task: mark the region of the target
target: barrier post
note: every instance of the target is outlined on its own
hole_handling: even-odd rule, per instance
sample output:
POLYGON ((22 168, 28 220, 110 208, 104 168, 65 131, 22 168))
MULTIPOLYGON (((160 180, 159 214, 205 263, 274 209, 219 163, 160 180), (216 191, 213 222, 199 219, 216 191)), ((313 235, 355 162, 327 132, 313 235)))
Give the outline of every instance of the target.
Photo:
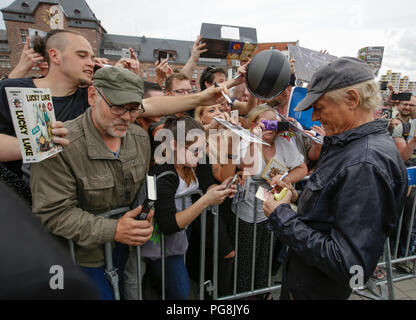
POLYGON ((213 298, 215 301, 218 297, 218 230, 219 208, 217 204, 212 206, 212 210, 211 211, 214 217, 214 222, 213 239, 214 243, 213 244, 213 298))

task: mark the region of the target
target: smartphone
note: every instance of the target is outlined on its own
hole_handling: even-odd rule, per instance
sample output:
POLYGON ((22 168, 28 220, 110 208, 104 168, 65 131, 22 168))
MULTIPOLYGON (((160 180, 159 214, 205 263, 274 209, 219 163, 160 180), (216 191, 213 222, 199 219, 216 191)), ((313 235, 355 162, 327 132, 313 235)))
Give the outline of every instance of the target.
POLYGON ((138 217, 136 218, 139 220, 145 220, 150 211, 153 207, 155 203, 155 200, 146 199, 145 203, 143 205, 142 210, 138 217))
POLYGON ((111 67, 111 65, 104 64, 102 67, 97 65, 95 65, 93 71, 94 69, 94 73, 100 69, 106 67, 111 67))
POLYGON ((164 59, 168 59, 168 53, 165 51, 159 51, 158 56, 158 61, 160 62, 164 59))
POLYGON ((123 58, 130 59, 131 57, 131 53, 129 49, 122 48, 124 49, 122 49, 122 53, 121 57, 123 58))
POLYGON ((387 90, 388 81, 381 81, 380 84, 380 90, 383 91, 387 90))
POLYGON ((234 184, 237 179, 237 175, 238 176, 236 173, 233 177, 233 178, 227 185, 224 189, 225 190, 229 188, 234 184))
POLYGON ((142 205, 142 210, 141 212, 137 218, 139 220, 145 220, 150 211, 154 205, 157 199, 156 186, 156 177, 147 175, 146 178, 147 193, 147 197, 143 204, 142 205))
POLYGON ((392 117, 392 111, 389 109, 383 109, 382 113, 381 114, 382 118, 384 115, 386 119, 391 119, 392 117))
POLYGON ((400 92, 402 93, 394 94, 393 92, 391 100, 406 101, 410 101, 412 94, 411 92, 400 92))

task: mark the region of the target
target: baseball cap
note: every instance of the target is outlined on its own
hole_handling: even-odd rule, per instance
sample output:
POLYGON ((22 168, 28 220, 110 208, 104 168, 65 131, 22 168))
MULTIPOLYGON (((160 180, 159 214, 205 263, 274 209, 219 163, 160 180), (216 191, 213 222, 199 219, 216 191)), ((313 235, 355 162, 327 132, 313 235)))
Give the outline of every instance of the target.
POLYGON ((297 111, 303 111, 309 109, 313 103, 326 93, 331 91, 348 87, 360 83, 374 79, 374 73, 364 61, 351 57, 341 57, 321 67, 314 73, 308 87, 307 95, 297 106, 294 110, 297 111))
POLYGON ((101 89, 105 96, 109 99, 112 104, 121 105, 132 103, 142 103, 142 100, 144 92, 144 84, 142 79, 134 73, 122 67, 114 67, 103 67, 96 71, 93 77, 93 85, 96 87, 101 89))

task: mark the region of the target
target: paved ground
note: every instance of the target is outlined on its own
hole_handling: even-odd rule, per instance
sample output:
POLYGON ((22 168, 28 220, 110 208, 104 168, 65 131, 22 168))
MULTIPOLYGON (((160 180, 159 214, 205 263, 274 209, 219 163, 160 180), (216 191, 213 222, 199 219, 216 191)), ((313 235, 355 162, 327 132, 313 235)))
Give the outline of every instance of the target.
MULTIPOLYGON (((416 277, 411 279, 394 282, 394 290, 395 300, 416 300, 416 277)), ((353 294, 352 296, 351 294, 350 300, 370 300, 367 298, 357 294, 353 294)), ((366 292, 369 293, 368 289, 366 292)))
MULTIPOLYGON (((416 276, 411 279, 394 282, 394 288, 395 300, 416 300, 416 276)), ((145 286, 146 290, 147 299, 152 299, 156 300, 160 299, 156 292, 152 289, 148 282, 145 286)), ((198 299, 198 291, 199 289, 197 284, 191 281, 191 291, 190 300, 198 299)), ((278 285, 281 281, 281 274, 280 270, 272 279, 272 285, 278 285)), ((349 300, 372 300, 368 298, 361 295, 356 294, 352 294, 349 300)), ((276 290, 278 291, 273 292, 273 299, 278 300, 280 296, 280 290, 276 290)), ((403 273, 399 273, 394 270, 393 275, 396 279, 396 277, 404 275, 403 273)), ((379 286, 375 286, 376 290, 376 293, 380 294, 381 292, 379 286)), ((363 290, 368 294, 373 294, 368 290, 363 290)))
MULTIPOLYGON (((416 274, 415 277, 411 279, 394 282, 394 290, 395 300, 416 300, 416 274)), ((361 295, 357 294, 352 294, 349 300, 371 300, 371 299, 361 295)), ((279 272, 273 279, 274 283, 279 283, 281 280, 281 273, 279 272)), ((396 278, 400 276, 407 275, 407 274, 397 272, 396 270, 393 270, 393 277, 396 278)), ((278 291, 273 293, 273 299, 278 300, 280 295, 280 291, 278 291)), ((377 294, 381 295, 380 286, 375 286, 377 294)), ((369 290, 364 290, 362 291, 368 294, 374 294, 369 290)))

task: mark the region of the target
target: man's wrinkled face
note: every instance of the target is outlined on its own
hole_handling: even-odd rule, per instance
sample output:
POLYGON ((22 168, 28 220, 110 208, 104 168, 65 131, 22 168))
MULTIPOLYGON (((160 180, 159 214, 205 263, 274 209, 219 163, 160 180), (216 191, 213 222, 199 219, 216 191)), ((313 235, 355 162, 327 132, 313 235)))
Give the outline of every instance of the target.
MULTIPOLYGON (((112 137, 121 138, 125 136, 131 124, 135 121, 137 117, 133 117, 130 112, 127 112, 123 115, 116 115, 111 112, 110 108, 103 98, 98 95, 96 104, 93 108, 93 117, 94 123, 100 133, 112 137)), ((132 108, 137 108, 137 104, 127 104, 123 107, 128 110, 132 108)))
POLYGON ((349 108, 344 98, 339 102, 335 102, 325 94, 317 100, 313 105, 312 121, 320 121, 326 132, 327 136, 337 135, 351 129, 355 121, 354 114, 349 108))

